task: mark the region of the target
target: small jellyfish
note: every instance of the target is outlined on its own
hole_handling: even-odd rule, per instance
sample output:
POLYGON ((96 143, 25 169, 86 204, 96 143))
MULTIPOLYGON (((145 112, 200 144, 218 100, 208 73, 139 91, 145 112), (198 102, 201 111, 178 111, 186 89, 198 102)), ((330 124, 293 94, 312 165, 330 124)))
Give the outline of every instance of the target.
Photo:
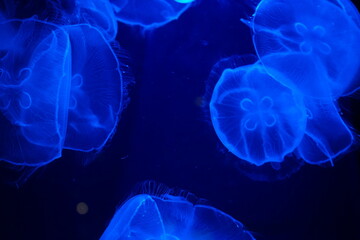
POLYGON ((131 198, 120 207, 116 212, 110 223, 99 240, 146 239, 171 240, 189 240, 198 239, 217 240, 221 239, 236 240, 255 240, 249 232, 245 230, 243 224, 217 209, 206 205, 194 205, 185 198, 166 194, 161 196, 157 196, 145 194, 141 194, 131 198))
POLYGON ((258 62, 254 64, 242 66, 234 69, 225 69, 217 83, 214 89, 210 104, 210 111, 212 123, 217 135, 226 148, 232 153, 240 158, 258 166, 268 162, 282 162, 285 156, 293 151, 299 144, 303 136, 306 123, 306 117, 305 108, 302 102, 301 96, 281 84, 268 75, 261 64, 258 62))
POLYGON ((113 9, 111 3, 107 0, 77 0, 79 9, 80 21, 77 23, 86 23, 92 26, 97 28, 104 36, 107 40, 111 41, 115 40, 117 33, 117 23, 113 9))
POLYGON ((306 0, 302 1, 286 0, 262 0, 257 7, 252 22, 254 44, 258 55, 269 74, 275 79, 290 88, 300 91, 306 96, 321 98, 336 97, 349 94, 359 87, 360 47, 360 29, 357 23, 359 13, 354 11, 349 4, 344 5, 348 0, 335 1, 321 0, 306 0))
POLYGON ((110 0, 114 7, 116 17, 118 21, 123 22, 127 24, 134 25, 138 25, 148 29, 159 27, 167 23, 177 19, 189 8, 194 0, 130 0, 110 0))
POLYGON ((116 37, 117 33, 117 23, 112 6, 109 1, 105 0, 75 0, 77 1, 69 0, 50 0, 48 4, 47 10, 43 14, 46 19, 59 25, 88 24, 98 29, 104 36, 108 41, 114 41, 116 37))
POLYGON ((13 20, 0 23, 0 110, 1 132, 0 159, 14 164, 29 165, 35 166, 44 164, 60 157, 65 137, 68 108, 68 92, 70 81, 70 42, 66 32, 54 25, 32 19, 26 20, 13 20))
POLYGON ((296 151, 301 158, 305 161, 312 164, 320 164, 328 162, 332 164, 334 159, 349 150, 354 140, 352 133, 341 118, 334 104, 331 100, 322 100, 309 98, 304 101, 307 108, 307 112, 308 118, 304 136, 296 151))
POLYGON ((72 78, 70 91, 69 104, 68 120, 66 136, 64 147, 75 150, 85 151, 98 150, 102 148, 106 142, 112 135, 117 124, 119 114, 122 107, 123 91, 123 83, 118 60, 111 47, 99 31, 95 28, 89 25, 72 25, 64 28, 69 35, 71 47, 71 60, 72 64, 71 73, 72 78))

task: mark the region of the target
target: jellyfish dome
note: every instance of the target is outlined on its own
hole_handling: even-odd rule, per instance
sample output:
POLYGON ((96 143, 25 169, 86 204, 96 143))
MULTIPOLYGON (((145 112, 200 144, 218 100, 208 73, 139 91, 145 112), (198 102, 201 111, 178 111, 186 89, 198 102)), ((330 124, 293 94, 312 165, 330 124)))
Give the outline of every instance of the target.
POLYGON ((162 26, 171 21, 178 19, 191 5, 194 0, 109 0, 113 5, 115 12, 116 17, 118 21, 123 22, 127 24, 133 25, 137 25, 141 26, 145 28, 154 28, 162 26))
POLYGON ((302 1, 288 0, 262 0, 257 7, 252 21, 254 44, 258 55, 269 74, 275 79, 288 87, 301 91, 306 96, 320 98, 337 97, 351 93, 359 86, 360 50, 360 41, 359 14, 348 0, 335 1, 325 0, 306 0, 302 1))
POLYGON ((54 25, 32 19, 26 20, 13 20, 0 23, 0 110, 1 132, 0 159, 14 164, 29 165, 41 165, 60 157, 65 138, 69 96, 71 63, 70 58, 70 42, 66 32, 54 25))
POLYGON ((68 26, 64 28, 69 35, 72 55, 71 56, 71 85, 69 97, 69 107, 67 129, 64 148, 82 151, 98 150, 102 148, 115 130, 122 105, 123 93, 123 85, 118 59, 111 47, 98 29, 88 25, 82 24, 68 26))
POLYGON ((254 64, 242 66, 234 69, 225 69, 219 79, 214 89, 210 104, 210 113, 213 126, 217 135, 225 147, 232 153, 238 157, 251 163, 259 166, 267 162, 282 162, 285 156, 293 151, 298 145, 303 137, 306 124, 306 117, 305 108, 302 101, 301 95, 284 86, 268 75, 261 64, 258 62, 254 64))
POLYGON ((254 239, 249 232, 245 230, 243 224, 217 209, 206 205, 194 205, 182 197, 164 195, 159 197, 146 194, 140 194, 128 200, 122 207, 118 209, 107 228, 101 237, 100 240, 147 239, 172 240, 191 240, 195 239, 214 240, 222 239, 231 240, 252 240, 254 239))

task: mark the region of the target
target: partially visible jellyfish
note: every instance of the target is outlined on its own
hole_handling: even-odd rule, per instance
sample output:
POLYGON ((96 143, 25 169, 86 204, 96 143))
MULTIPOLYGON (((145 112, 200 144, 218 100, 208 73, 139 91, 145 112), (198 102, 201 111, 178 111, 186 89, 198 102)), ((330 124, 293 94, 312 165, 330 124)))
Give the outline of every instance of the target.
POLYGON ((244 228, 243 224, 228 215, 213 207, 202 205, 194 205, 183 197, 166 194, 160 196, 144 194, 140 194, 131 198, 122 205, 117 211, 100 239, 101 240, 112 240, 135 239, 142 240, 146 239, 169 240, 191 240, 196 239, 217 240, 221 239, 234 240, 254 240, 254 237, 244 228))
POLYGON ((290 88, 295 89, 307 96, 320 98, 337 97, 353 92, 359 86, 360 52, 360 33, 358 13, 347 0, 330 1, 326 0, 306 0, 302 1, 284 0, 262 0, 257 7, 253 18, 252 25, 254 34, 253 39, 257 53, 269 74, 278 81, 290 88))
POLYGON ((330 100, 306 99, 305 104, 307 108, 308 119, 304 137, 303 138, 296 151, 299 156, 305 161, 312 164, 321 164, 329 162, 333 165, 333 160, 342 154, 348 151, 352 145, 354 140, 352 133, 341 118, 333 102, 330 100))
POLYGON ((251 65, 247 65, 232 69, 225 69, 222 74, 215 87, 213 93, 210 103, 210 111, 212 123, 217 135, 228 150, 235 155, 240 158, 258 166, 268 162, 282 162, 287 154, 291 153, 298 145, 303 137, 306 124, 306 114, 301 95, 282 85, 267 74, 260 62, 251 65))
POLYGON ((29 165, 41 165, 60 157, 66 132, 71 65, 70 56, 71 51, 69 38, 66 32, 54 25, 32 19, 26 20, 13 20, 0 23, 0 110, 1 132, 0 159, 14 164, 29 165))
POLYGON ((52 0, 47 4, 49 5, 46 13, 43 13, 44 17, 49 21, 53 22, 60 25, 84 24, 88 24, 98 29, 104 36, 109 42, 115 40, 117 33, 117 23, 112 6, 108 0, 75 0, 77 1, 69 0, 52 0))
POLYGON ((117 33, 117 23, 114 12, 112 6, 108 0, 78 0, 77 2, 80 9, 79 11, 80 17, 80 23, 87 23, 101 31, 104 35, 107 40, 115 40, 117 33))
POLYGON ((138 25, 148 29, 159 27, 167 23, 177 19, 189 8, 194 0, 109 0, 113 5, 115 12, 116 17, 118 21, 123 22, 127 24, 134 25, 138 25))
POLYGON ((69 35, 72 55, 71 61, 72 65, 71 74, 72 75, 69 105, 68 123, 64 148, 83 151, 90 151, 95 149, 100 150, 115 130, 122 105, 122 101, 124 93, 123 83, 118 60, 111 47, 97 29, 88 25, 72 25, 64 28, 69 35))

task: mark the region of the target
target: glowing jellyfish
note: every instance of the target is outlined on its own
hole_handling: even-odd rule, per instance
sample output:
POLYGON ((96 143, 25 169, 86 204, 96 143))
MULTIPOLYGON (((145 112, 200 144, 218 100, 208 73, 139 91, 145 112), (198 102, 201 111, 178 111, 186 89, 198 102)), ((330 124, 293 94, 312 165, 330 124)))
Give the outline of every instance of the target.
POLYGON ((336 97, 350 93, 358 87, 358 81, 360 62, 360 33, 358 13, 347 0, 336 1, 322 0, 306 0, 302 1, 288 0, 262 0, 257 7, 252 24, 254 34, 253 38, 255 47, 259 57, 269 74, 286 86, 300 91, 306 96, 326 98, 330 96, 336 97))
POLYGON ((89 151, 102 148, 115 129, 122 104, 123 91, 122 78, 120 72, 118 60, 111 47, 97 29, 88 25, 73 25, 65 28, 69 35, 70 39, 72 58, 71 60, 72 64, 71 75, 72 73, 67 130, 64 146, 66 148, 83 151, 89 151))
POLYGON ((110 0, 114 7, 116 17, 118 21, 123 22, 127 24, 134 25, 139 25, 146 28, 152 28, 161 26, 171 21, 178 19, 191 5, 194 0, 110 0))
POLYGON ((69 0, 51 0, 49 4, 47 16, 46 15, 47 21, 51 21, 55 23, 60 25, 83 24, 88 24, 98 29, 104 36, 109 42, 115 40, 117 33, 117 23, 112 6, 109 1, 105 0, 75 0, 77 1, 69 0))
POLYGON ((332 163, 335 158, 344 153, 350 148, 354 140, 352 134, 340 116, 332 101, 328 100, 306 99, 305 104, 307 108, 308 118, 305 134, 297 150, 298 155, 305 161, 312 164, 320 164, 328 162, 332 163))
POLYGON ((222 74, 214 89, 210 104, 210 109, 211 119, 215 130, 221 141, 229 151, 238 157, 256 165, 261 165, 267 162, 281 162, 287 154, 291 153, 299 144, 303 136, 306 123, 306 117, 305 108, 302 102, 301 97, 275 80, 266 73, 261 64, 257 63, 252 65, 247 65, 233 69, 226 69, 222 74))
POLYGON ((252 240, 254 239, 250 233, 244 229, 243 224, 217 209, 206 205, 194 205, 184 198, 170 195, 156 196, 141 194, 130 199, 116 212, 109 225, 101 237, 100 240, 145 239, 174 240, 190 240, 197 239, 216 240, 220 239, 237 240, 252 240))
POLYGON ((0 23, 0 110, 1 134, 0 159, 14 164, 31 165, 40 165, 60 157, 65 137, 70 83, 70 44, 68 36, 63 30, 53 25, 39 21, 30 19, 28 20, 16 20, 0 23))

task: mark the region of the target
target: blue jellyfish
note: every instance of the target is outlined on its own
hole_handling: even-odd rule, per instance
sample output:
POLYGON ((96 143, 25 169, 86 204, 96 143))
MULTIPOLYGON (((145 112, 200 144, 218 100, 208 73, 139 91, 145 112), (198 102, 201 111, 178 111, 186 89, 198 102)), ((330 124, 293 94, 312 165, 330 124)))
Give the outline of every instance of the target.
POLYGON ((122 104, 123 90, 122 79, 117 58, 112 49, 100 32, 95 28, 89 25, 73 25, 65 27, 65 29, 69 35, 71 47, 71 60, 72 64, 71 75, 71 85, 69 97, 69 108, 67 130, 64 148, 83 151, 90 151, 96 149, 101 149, 115 130, 122 104))
POLYGON ((118 21, 123 22, 127 24, 134 25, 138 25, 148 29, 159 27, 171 21, 178 19, 191 5, 194 0, 129 0, 110 0, 114 7, 116 17, 118 21))
POLYGON ((254 240, 253 236, 245 230, 243 224, 217 209, 206 205, 194 205, 185 198, 166 194, 161 196, 156 196, 145 194, 141 194, 131 198, 118 209, 107 228, 100 239, 103 240, 142 239, 173 240, 191 240, 196 239, 217 240, 221 239, 234 240, 254 240))
POLYGON ((46 19, 60 25, 83 24, 88 24, 98 29, 104 36, 109 42, 115 40, 117 33, 117 23, 114 12, 112 6, 108 0, 75 0, 77 1, 69 0, 51 0, 48 7, 46 15, 46 19))
POLYGON ((0 159, 14 164, 29 165, 41 165, 61 156, 61 152, 65 138, 69 96, 71 63, 70 58, 70 42, 66 32, 54 25, 32 19, 26 20, 13 20, 0 23, 0 108, 1 134, 0 159))
POLYGON ((347 151, 352 146, 354 139, 351 132, 340 116, 332 100, 305 99, 305 104, 307 108, 308 119, 305 134, 296 151, 301 158, 305 161, 312 164, 320 164, 328 162, 332 164, 334 159, 347 151))
POLYGON ((254 64, 242 66, 234 69, 225 69, 215 87, 213 93, 210 103, 210 111, 212 123, 217 135, 228 150, 238 157, 258 166, 268 162, 282 162, 285 156, 293 151, 298 145, 303 137, 306 124, 306 114, 301 95, 280 84, 268 75, 261 64, 258 62, 254 64))
POLYGON ((320 98, 337 97, 351 93, 358 87, 360 60, 360 37, 359 14, 348 0, 306 0, 302 1, 284 0, 262 0, 257 7, 252 22, 254 44, 258 55, 269 74, 275 79, 290 88, 300 91, 307 96, 320 98))

